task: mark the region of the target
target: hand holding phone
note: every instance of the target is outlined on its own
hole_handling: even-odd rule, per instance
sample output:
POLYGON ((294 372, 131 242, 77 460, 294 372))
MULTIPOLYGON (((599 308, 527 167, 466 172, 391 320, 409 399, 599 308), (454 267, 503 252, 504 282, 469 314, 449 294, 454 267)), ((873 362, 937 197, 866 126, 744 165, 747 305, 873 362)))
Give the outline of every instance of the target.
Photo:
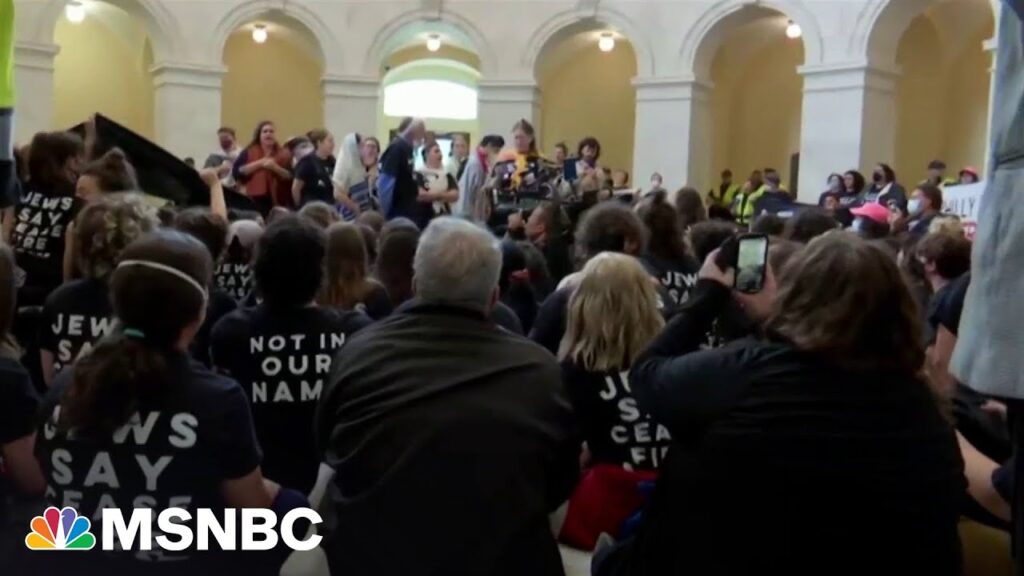
POLYGON ((756 234, 746 234, 739 237, 736 242, 736 258, 733 266, 735 270, 734 289, 744 294, 757 294, 764 289, 767 276, 769 239, 766 235, 756 234))

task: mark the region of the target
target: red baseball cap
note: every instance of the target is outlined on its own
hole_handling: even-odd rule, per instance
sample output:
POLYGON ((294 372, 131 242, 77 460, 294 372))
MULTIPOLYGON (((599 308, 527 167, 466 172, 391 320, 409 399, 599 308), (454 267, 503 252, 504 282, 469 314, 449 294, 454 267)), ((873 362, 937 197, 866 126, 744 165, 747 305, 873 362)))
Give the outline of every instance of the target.
POLYGON ((890 212, 887 207, 875 202, 871 202, 850 210, 851 214, 869 219, 881 224, 887 224, 890 212))

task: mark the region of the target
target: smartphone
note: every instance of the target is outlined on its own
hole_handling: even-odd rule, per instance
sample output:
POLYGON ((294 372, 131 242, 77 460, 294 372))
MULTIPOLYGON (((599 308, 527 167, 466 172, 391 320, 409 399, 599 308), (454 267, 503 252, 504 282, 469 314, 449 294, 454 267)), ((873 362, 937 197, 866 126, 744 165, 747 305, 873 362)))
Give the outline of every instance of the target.
POLYGON ((753 294, 760 292, 764 286, 767 269, 769 241, 767 235, 755 234, 745 234, 738 238, 736 244, 736 251, 734 287, 739 292, 753 294))

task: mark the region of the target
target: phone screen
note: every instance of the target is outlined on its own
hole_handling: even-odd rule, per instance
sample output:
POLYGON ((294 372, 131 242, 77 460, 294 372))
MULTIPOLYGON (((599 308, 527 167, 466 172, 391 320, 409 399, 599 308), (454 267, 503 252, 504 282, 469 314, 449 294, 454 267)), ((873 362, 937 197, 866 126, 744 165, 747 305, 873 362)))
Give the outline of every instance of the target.
POLYGON ((738 291, 751 294, 760 292, 763 288, 766 274, 768 247, 768 237, 761 235, 749 235, 739 238, 738 243, 735 282, 735 287, 738 291))

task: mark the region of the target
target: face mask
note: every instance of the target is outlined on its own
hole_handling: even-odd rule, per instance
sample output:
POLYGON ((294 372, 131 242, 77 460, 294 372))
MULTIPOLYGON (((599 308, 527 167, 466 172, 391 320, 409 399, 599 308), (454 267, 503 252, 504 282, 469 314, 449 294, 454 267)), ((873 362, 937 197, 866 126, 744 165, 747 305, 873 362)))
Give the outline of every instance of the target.
POLYGON ((922 207, 921 206, 921 199, 911 199, 908 204, 908 209, 911 214, 916 214, 920 212, 922 207))
POLYGON ((833 192, 839 192, 842 186, 841 182, 837 181, 838 180, 833 180, 833 181, 829 183, 829 190, 833 192))
POLYGON ((881 183, 883 180, 883 174, 876 172, 874 173, 873 174, 873 178, 872 178, 874 183, 881 183))

